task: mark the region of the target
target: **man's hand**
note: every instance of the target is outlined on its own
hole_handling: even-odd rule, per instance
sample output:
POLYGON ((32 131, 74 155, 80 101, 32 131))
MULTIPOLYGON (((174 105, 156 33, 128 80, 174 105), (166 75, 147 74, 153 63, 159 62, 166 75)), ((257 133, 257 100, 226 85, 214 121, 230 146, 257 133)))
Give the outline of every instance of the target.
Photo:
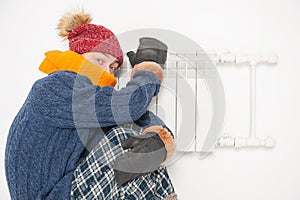
POLYGON ((160 41, 154 38, 144 37, 139 39, 139 44, 138 48, 135 54, 133 51, 128 52, 127 55, 131 64, 132 67, 136 66, 135 65, 145 61, 151 61, 155 62, 160 65, 163 69, 166 61, 167 55, 167 49, 168 49, 167 45, 160 41))
POLYGON ((145 175, 158 169, 161 164, 165 160, 167 155, 167 151, 163 142, 157 133, 153 132, 150 132, 145 135, 133 136, 121 142, 121 146, 122 146, 124 150, 130 150, 122 156, 116 159, 114 166, 114 171, 116 180, 118 184, 122 185, 122 184, 141 176, 145 175))

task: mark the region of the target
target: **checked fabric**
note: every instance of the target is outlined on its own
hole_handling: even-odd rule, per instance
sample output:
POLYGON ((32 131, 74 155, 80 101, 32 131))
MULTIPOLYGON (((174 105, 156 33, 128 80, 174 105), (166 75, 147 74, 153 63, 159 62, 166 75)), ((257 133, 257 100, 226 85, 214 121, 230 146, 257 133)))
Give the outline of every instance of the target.
POLYGON ((127 200, 159 200, 164 199, 175 192, 165 166, 162 166, 157 170, 147 175, 135 179, 126 183, 121 186, 117 184, 114 177, 113 164, 115 159, 125 153, 126 151, 122 149, 120 142, 133 134, 139 134, 143 131, 141 128, 132 124, 130 125, 126 125, 115 127, 106 133, 105 136, 94 148, 75 170, 71 188, 71 199, 83 199, 114 200, 118 200, 122 199, 127 200))

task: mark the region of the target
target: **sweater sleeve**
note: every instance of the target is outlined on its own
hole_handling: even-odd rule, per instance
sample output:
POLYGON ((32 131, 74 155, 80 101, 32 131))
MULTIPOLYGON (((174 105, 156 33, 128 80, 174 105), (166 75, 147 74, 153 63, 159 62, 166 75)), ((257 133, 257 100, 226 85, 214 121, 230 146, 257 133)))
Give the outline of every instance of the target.
POLYGON ((104 127, 118 125, 126 123, 130 123, 140 118, 146 111, 153 97, 158 94, 160 86, 160 81, 155 75, 150 72, 144 71, 140 71, 136 72, 132 80, 128 82, 126 86, 117 92, 112 86, 100 87, 92 84, 88 78, 68 71, 59 71, 51 74, 44 78, 39 80, 34 84, 27 100, 31 105, 32 113, 39 116, 41 120, 52 126, 63 128, 81 128, 104 127))
POLYGON ((174 134, 172 132, 162 120, 156 115, 150 111, 147 111, 143 116, 134 122, 139 126, 140 126, 145 129, 150 127, 153 126, 160 126, 167 129, 170 135, 174 138, 174 134))

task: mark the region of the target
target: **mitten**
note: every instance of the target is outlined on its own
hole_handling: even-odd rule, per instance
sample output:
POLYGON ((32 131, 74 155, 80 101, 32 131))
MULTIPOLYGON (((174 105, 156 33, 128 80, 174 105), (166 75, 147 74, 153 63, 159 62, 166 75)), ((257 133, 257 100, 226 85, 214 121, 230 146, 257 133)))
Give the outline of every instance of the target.
POLYGON ((132 67, 136 66, 135 65, 145 61, 151 61, 155 62, 159 64, 164 68, 164 65, 166 61, 168 48, 167 45, 160 41, 154 38, 144 37, 139 39, 139 46, 136 53, 132 51, 128 52, 127 55, 131 64, 132 67))
POLYGON ((153 73, 162 81, 163 79, 163 73, 162 69, 163 69, 166 61, 167 55, 167 49, 168 49, 167 45, 160 41, 154 38, 144 37, 139 39, 139 44, 138 48, 136 52, 136 53, 132 51, 128 52, 127 55, 131 64, 133 68, 131 76, 131 80, 133 78, 134 74, 138 71, 142 70, 149 71, 153 73))
POLYGON ((172 137, 168 131, 160 126, 154 126, 156 127, 152 130, 156 132, 147 132, 145 135, 133 136, 121 142, 121 145, 124 150, 130 150, 122 156, 116 159, 114 166, 114 170, 115 176, 117 183, 122 185, 128 181, 132 180, 141 176, 146 175, 158 169, 161 164, 165 163, 168 158, 173 154, 174 150, 174 142, 172 137), (159 132, 156 131, 159 130, 159 132))

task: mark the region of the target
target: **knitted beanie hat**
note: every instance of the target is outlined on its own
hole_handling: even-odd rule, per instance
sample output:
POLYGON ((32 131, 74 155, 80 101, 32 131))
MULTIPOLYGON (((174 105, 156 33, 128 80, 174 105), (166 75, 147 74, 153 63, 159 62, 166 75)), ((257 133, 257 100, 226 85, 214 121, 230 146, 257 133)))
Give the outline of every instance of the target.
POLYGON ((116 37, 113 32, 101 25, 89 24, 92 20, 91 16, 87 14, 82 10, 78 10, 80 11, 71 12, 64 15, 60 21, 58 27, 59 31, 59 35, 63 38, 69 40, 69 49, 77 53, 82 54, 88 52, 101 52, 106 53, 118 59, 119 65, 120 67, 123 62, 123 53, 121 49, 120 45, 116 37))

